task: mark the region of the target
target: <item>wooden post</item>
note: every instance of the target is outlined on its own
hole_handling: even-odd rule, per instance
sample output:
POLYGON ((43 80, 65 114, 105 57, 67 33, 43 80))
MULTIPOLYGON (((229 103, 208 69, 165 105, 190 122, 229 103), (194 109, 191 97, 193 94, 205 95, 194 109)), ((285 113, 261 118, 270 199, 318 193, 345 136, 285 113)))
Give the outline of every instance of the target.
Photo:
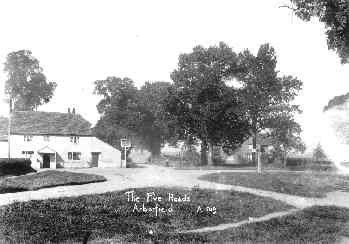
POLYGON ((256 156, 257 154, 257 171, 260 175, 262 173, 261 160, 261 156, 260 158, 261 154, 260 152, 257 148, 256 156))
POLYGON ((11 147, 10 143, 11 144, 10 142, 11 138, 10 140, 11 128, 11 121, 12 105, 12 100, 10 96, 9 101, 9 111, 8 126, 8 158, 10 161, 11 155, 11 147))

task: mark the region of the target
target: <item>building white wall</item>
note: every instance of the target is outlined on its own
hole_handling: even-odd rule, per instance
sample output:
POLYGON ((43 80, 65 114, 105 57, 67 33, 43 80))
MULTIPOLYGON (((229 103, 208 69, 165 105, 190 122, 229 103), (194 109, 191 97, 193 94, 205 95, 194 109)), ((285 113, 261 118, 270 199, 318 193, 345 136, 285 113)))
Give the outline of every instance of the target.
POLYGON ((7 141, 0 141, 0 158, 7 158, 8 156, 8 145, 7 141))
POLYGON ((110 145, 102 141, 95 137, 91 137, 90 152, 102 152, 99 156, 99 167, 103 168, 108 167, 122 167, 122 168, 126 167, 125 163, 122 164, 121 157, 121 152, 110 145))
MULTIPOLYGON (((100 152, 99 158, 98 167, 121 167, 121 155, 120 151, 92 136, 80 136, 77 144, 70 141, 70 136, 50 136, 48 141, 44 141, 44 136, 38 135, 33 135, 31 142, 24 141, 24 135, 11 135, 11 157, 18 158, 22 158, 26 155, 22 155, 22 151, 33 151, 34 153, 31 157, 32 167, 39 168, 42 166, 42 156, 37 152, 41 149, 47 146, 56 152, 57 152, 57 167, 63 167, 67 168, 72 167, 88 167, 92 159, 92 152, 100 152), (80 152, 81 156, 80 160, 68 160, 68 152, 80 152)), ((0 142, 0 157, 7 157, 7 142, 0 142), (1 151, 5 151, 5 156, 4 153, 1 151)), ((52 168, 53 168, 54 156, 53 153, 50 158, 52 168)))

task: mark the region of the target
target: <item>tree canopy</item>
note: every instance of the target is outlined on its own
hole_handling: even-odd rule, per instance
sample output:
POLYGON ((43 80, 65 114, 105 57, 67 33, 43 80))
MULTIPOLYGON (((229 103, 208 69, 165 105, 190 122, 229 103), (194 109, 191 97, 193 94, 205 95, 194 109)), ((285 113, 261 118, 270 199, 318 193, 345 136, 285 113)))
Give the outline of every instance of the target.
POLYGON ((313 158, 318 161, 319 160, 327 160, 327 156, 324 151, 320 143, 319 143, 315 149, 314 148, 313 154, 313 158))
POLYGON ((120 147, 120 139, 128 137, 147 148, 154 154, 159 154, 161 146, 168 133, 166 117, 163 106, 163 102, 167 96, 167 91, 171 84, 166 82, 146 82, 139 90, 130 78, 108 77, 107 79, 95 81, 95 93, 103 97, 97 106, 98 112, 102 115, 95 128, 95 134, 100 138, 108 142, 117 147, 120 147))
POLYGON ((349 97, 349 93, 347 93, 345 94, 333 97, 334 98, 330 99, 328 103, 323 109, 324 112, 331 109, 331 108, 342 105, 343 104, 348 101, 349 97))
POLYGON ((290 8, 295 12, 295 14, 303 20, 308 21, 313 17, 315 17, 325 24, 328 48, 332 50, 335 50, 340 58, 342 63, 347 63, 349 59, 349 0, 290 0, 292 5, 290 8))
MULTIPOLYGON (((294 114, 301 112, 298 105, 291 104, 302 86, 302 82, 291 76, 278 76, 278 71, 276 70, 277 58, 274 48, 267 44, 260 45, 260 47, 256 56, 248 50, 243 51, 239 56, 241 68, 245 71, 238 73, 238 79, 243 85, 240 92, 248 120, 250 129, 253 136, 253 148, 256 148, 256 141, 258 133, 267 130, 272 131, 271 135, 276 136, 281 143, 288 147, 292 145, 289 136, 294 133, 299 134, 300 127, 293 119, 294 114), (287 136, 282 134, 287 133, 287 136)), ((252 159, 256 160, 255 155, 252 159)))
POLYGON ((31 51, 27 50, 19 50, 21 51, 12 52, 7 55, 6 61, 4 66, 4 70, 7 74, 7 79, 5 85, 5 93, 10 95, 11 100, 14 104, 14 110, 34 110, 41 105, 49 102, 57 85, 55 82, 47 82, 45 75, 43 73, 43 69, 40 67, 39 62, 34 56, 33 58, 31 51))
POLYGON ((244 118, 244 114, 240 109, 241 105, 237 92, 234 88, 226 86, 226 81, 232 78, 240 71, 238 63, 238 56, 226 43, 221 43, 217 46, 213 46, 206 48, 199 46, 195 47, 191 53, 183 54, 179 56, 178 68, 172 72, 171 77, 174 83, 173 89, 171 90, 167 105, 167 111, 177 122, 179 130, 187 136, 198 138, 201 142, 201 158, 202 164, 207 164, 207 152, 209 143, 216 145, 219 144, 227 148, 235 147, 243 142, 248 135, 248 125, 244 118))

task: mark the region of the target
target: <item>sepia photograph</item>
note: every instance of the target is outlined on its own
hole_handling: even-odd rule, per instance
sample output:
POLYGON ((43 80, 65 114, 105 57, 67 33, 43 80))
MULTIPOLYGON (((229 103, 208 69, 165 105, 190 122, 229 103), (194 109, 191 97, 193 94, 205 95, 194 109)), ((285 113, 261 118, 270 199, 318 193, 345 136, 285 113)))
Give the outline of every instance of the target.
POLYGON ((180 243, 295 244, 319 243, 324 244, 349 244, 349 0, 270 0, 266 1, 198 0, 1 0, 0 5, 1 36, 0 41, 0 244, 65 244, 180 243))

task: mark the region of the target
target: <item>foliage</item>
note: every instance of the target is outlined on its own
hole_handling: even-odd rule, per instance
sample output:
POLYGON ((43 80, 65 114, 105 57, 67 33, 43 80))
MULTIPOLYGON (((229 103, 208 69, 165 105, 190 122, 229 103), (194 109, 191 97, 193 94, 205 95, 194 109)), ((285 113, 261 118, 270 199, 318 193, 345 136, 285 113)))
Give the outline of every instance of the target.
POLYGON ((260 45, 257 55, 255 56, 248 50, 243 51, 239 56, 241 65, 244 72, 239 72, 238 77, 243 86, 240 91, 244 108, 246 112, 250 127, 251 133, 254 138, 252 147, 256 148, 256 138, 258 133, 267 130, 274 137, 276 142, 286 148, 284 149, 296 146, 300 146, 299 139, 295 134, 299 134, 301 128, 293 119, 294 114, 301 112, 298 105, 291 104, 298 93, 302 86, 302 82, 291 76, 287 76, 279 77, 276 69, 277 57, 274 48, 268 44, 260 45))
POLYGON ((137 90, 132 79, 128 78, 108 77, 107 79, 95 81, 95 88, 94 93, 102 96, 102 98, 98 104, 97 109, 101 116, 93 130, 95 135, 102 140, 110 144, 121 150, 120 139, 125 138, 130 138, 134 143, 135 137, 134 131, 139 127, 140 121, 140 116, 138 106, 137 90))
POLYGON ((323 110, 324 112, 329 110, 334 107, 339 106, 343 104, 347 101, 348 101, 349 97, 349 93, 347 93, 342 95, 341 95, 333 97, 333 98, 329 100, 328 104, 325 106, 323 110))
POLYGON ((133 144, 140 144, 144 146, 154 154, 160 154, 160 147, 168 133, 168 125, 163 107, 163 101, 168 95, 167 91, 171 84, 166 82, 146 82, 139 90, 134 84, 133 80, 128 78, 108 77, 107 79, 95 81, 95 93, 103 97, 97 106, 99 112, 102 116, 94 129, 96 136, 120 149, 120 139, 126 137, 130 138, 133 144))
POLYGON ((286 164, 286 160, 288 152, 298 152, 303 153, 306 149, 305 144, 300 137, 301 129, 300 125, 290 116, 279 116, 279 118, 269 122, 269 126, 270 132, 268 133, 273 142, 274 152, 276 157, 282 159, 284 164, 286 164))
POLYGON ((31 169, 31 162, 29 159, 17 158, 6 159, 8 158, 4 159, 0 159, 0 176, 9 175, 20 175, 29 173, 36 172, 32 167, 31 169))
POLYGON ((10 95, 11 100, 14 104, 14 109, 18 111, 34 110, 41 105, 49 102, 57 85, 55 82, 47 82, 46 77, 43 73, 43 69, 40 67, 39 62, 34 56, 33 58, 31 51, 25 50, 22 50, 14 52, 8 54, 4 66, 4 70, 7 74, 7 78, 5 86, 5 93, 10 95))
POLYGON ((326 28, 327 44, 329 49, 336 51, 342 63, 347 63, 349 58, 349 0, 290 0, 292 4, 292 7, 290 7, 295 13, 299 17, 303 20, 308 21, 313 17, 319 18, 319 21, 324 23, 326 28))
POLYGON ((314 160, 318 161, 321 160, 326 160, 327 158, 327 156, 324 151, 320 143, 319 143, 316 148, 315 148, 313 152, 313 156, 314 160))
POLYGON ((142 116, 141 126, 138 131, 138 134, 141 135, 143 143, 148 146, 149 150, 155 155, 160 154, 160 148, 166 139, 170 136, 171 122, 165 111, 165 107, 164 105, 169 94, 168 91, 172 85, 168 82, 146 82, 140 89, 138 93, 139 95, 140 112, 142 116))
POLYGON ((196 46, 191 53, 183 54, 179 56, 178 68, 172 72, 171 77, 174 83, 174 87, 170 91, 166 110, 177 124, 177 133, 181 134, 183 138, 189 136, 201 140, 201 148, 202 164, 207 164, 207 159, 206 155, 209 143, 214 145, 219 144, 227 148, 235 147, 243 142, 248 133, 248 125, 244 119, 244 115, 240 109, 241 105, 236 89, 226 86, 226 81, 232 78, 240 71, 238 65, 238 58, 236 54, 230 47, 221 42, 218 46, 213 46, 206 48, 200 46, 196 46))

